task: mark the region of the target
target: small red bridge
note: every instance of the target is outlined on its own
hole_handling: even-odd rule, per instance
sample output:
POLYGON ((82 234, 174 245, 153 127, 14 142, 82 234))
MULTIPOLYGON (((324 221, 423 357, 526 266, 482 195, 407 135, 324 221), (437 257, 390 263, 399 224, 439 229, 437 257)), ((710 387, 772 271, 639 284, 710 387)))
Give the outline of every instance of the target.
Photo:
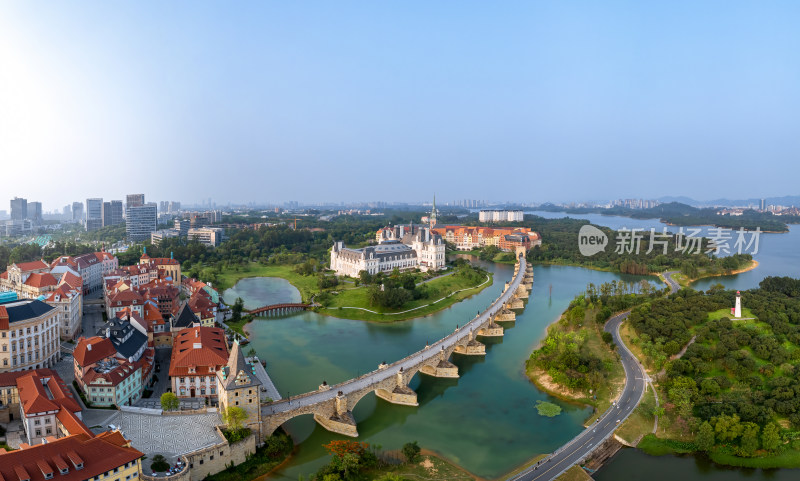
POLYGON ((249 311, 248 314, 259 316, 280 315, 305 310, 311 307, 311 305, 299 303, 283 303, 281 304, 274 304, 265 306, 249 311))

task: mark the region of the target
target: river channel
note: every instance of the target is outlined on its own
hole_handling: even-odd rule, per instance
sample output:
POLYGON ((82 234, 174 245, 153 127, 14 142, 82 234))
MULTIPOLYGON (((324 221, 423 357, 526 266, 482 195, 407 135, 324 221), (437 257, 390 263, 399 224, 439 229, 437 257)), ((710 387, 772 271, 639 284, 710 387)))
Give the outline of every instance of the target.
MULTIPOLYGON (((419 407, 392 406, 370 394, 361 400, 354 411, 361 440, 385 450, 399 449, 405 442, 414 441, 484 478, 498 478, 538 454, 552 451, 578 433, 590 410, 560 402, 539 391, 524 375, 524 362, 549 325, 565 310, 570 300, 590 283, 598 284, 613 280, 637 281, 642 278, 574 267, 534 265, 535 283, 526 308, 507 329, 505 338, 487 342, 487 356, 479 358, 452 356, 462 376, 456 380, 433 379, 418 374, 409 386, 418 393, 419 407), (534 406, 537 399, 559 403, 565 411, 559 416, 547 419, 538 415, 534 406)), ((503 283, 512 278, 513 266, 477 262, 494 273, 495 283, 482 292, 436 314, 410 321, 382 324, 334 318, 307 311, 284 317, 259 319, 248 326, 253 347, 267 363, 268 372, 282 395, 295 395, 316 389, 323 380, 332 385, 374 369, 381 361, 392 362, 439 339, 489 305, 501 293, 503 283)), ((775 473, 745 470, 731 471, 693 457, 652 458, 634 450, 625 450, 595 475, 600 480, 621 479, 619 473, 643 470, 653 479, 739 479, 725 476, 743 476, 772 480, 775 473), (672 468, 670 477, 662 477, 661 465, 668 459, 672 468)), ((719 282, 730 288, 752 289, 767 275, 797 275, 800 268, 800 228, 793 226, 788 234, 762 234, 757 259, 761 265, 753 271, 730 277, 718 277, 699 281, 692 286, 701 290, 719 282)), ((286 425, 298 445, 294 456, 269 478, 297 480, 300 475, 307 477, 329 459, 322 445, 342 437, 324 430, 307 415, 292 420, 286 425)), ((229 302, 241 296, 247 308, 282 302, 299 302, 299 292, 284 279, 254 278, 242 280, 223 294, 229 302)), ((587 219, 599 226, 660 229, 666 225, 656 219, 644 220, 591 214, 569 216, 587 219)), ((564 217, 560 214, 535 212, 546 217, 564 217)))

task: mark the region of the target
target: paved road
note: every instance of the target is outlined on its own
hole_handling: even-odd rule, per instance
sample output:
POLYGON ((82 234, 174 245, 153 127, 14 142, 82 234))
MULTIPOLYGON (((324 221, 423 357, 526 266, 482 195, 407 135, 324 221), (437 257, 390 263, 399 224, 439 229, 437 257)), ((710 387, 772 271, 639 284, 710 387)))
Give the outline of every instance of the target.
POLYGON ((448 349, 468 336, 471 329, 475 329, 486 321, 506 304, 521 284, 526 270, 526 261, 522 257, 517 275, 513 279, 509 287, 491 306, 453 333, 426 348, 392 364, 383 369, 374 371, 354 379, 332 386, 330 390, 322 391, 315 391, 270 404, 262 407, 262 415, 267 416, 274 413, 281 413, 291 411, 303 406, 308 406, 331 400, 341 391, 345 394, 351 393, 376 384, 397 374, 401 368, 405 371, 415 368, 424 361, 439 356, 442 349, 448 349))
MULTIPOLYGON (((649 379, 644 369, 622 341, 619 334, 619 326, 629 316, 630 310, 610 318, 606 324, 604 330, 611 333, 614 341, 617 346, 625 372, 626 381, 624 389, 617 402, 608 409, 595 423, 552 454, 525 470, 508 479, 515 481, 547 481, 555 479, 566 470, 588 457, 596 447, 612 434, 621 423, 630 415, 640 402, 649 379)), ((679 290, 680 285, 671 277, 679 271, 670 271, 663 274, 672 294, 679 290)))

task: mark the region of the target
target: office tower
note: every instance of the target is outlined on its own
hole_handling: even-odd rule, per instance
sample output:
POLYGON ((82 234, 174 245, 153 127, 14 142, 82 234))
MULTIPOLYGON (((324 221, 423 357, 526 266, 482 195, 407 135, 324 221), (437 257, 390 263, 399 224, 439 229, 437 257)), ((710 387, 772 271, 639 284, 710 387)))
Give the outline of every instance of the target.
POLYGON ((11 220, 23 220, 27 218, 27 200, 23 198, 16 197, 10 201, 11 213, 11 220))
POLYGON ((41 224, 43 218, 42 215, 42 206, 41 202, 28 202, 27 207, 27 218, 35 224, 41 224))
POLYGON ((72 207, 72 222, 82 222, 84 214, 83 202, 73 202, 72 207))
POLYGON ((126 229, 128 241, 144 241, 150 239, 151 233, 156 231, 157 225, 157 206, 154 202, 138 206, 127 207, 126 212, 126 229))
POLYGON ((103 202, 103 198, 91 198, 86 200, 86 215, 85 226, 87 231, 95 230, 101 228, 103 224, 102 212, 103 202))
POLYGON ((102 220, 103 218, 103 227, 121 224, 123 221, 123 206, 121 200, 111 200, 113 201, 103 203, 102 220))
POLYGON ((144 205, 145 201, 144 194, 130 194, 126 196, 126 207, 133 207, 140 206, 144 205))
POLYGON ((760 198, 760 210, 762 211, 766 211, 766 201, 763 197, 761 200, 760 198))

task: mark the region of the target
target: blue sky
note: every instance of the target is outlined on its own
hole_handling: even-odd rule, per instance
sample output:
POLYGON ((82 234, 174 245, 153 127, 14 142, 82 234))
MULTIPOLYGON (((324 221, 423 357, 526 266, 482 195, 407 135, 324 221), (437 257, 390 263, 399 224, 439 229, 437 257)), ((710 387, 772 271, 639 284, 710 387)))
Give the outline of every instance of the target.
POLYGON ((17 195, 44 201, 46 211, 85 197, 123 198, 126 193, 144 192, 149 199, 190 201, 211 197, 221 202, 404 200, 480 198, 493 200, 552 201, 685 195, 701 199, 796 194, 800 141, 800 3, 715 1, 661 2, 117 2, 70 2, 8 1, 0 7, 0 151, 6 197, 17 195))

